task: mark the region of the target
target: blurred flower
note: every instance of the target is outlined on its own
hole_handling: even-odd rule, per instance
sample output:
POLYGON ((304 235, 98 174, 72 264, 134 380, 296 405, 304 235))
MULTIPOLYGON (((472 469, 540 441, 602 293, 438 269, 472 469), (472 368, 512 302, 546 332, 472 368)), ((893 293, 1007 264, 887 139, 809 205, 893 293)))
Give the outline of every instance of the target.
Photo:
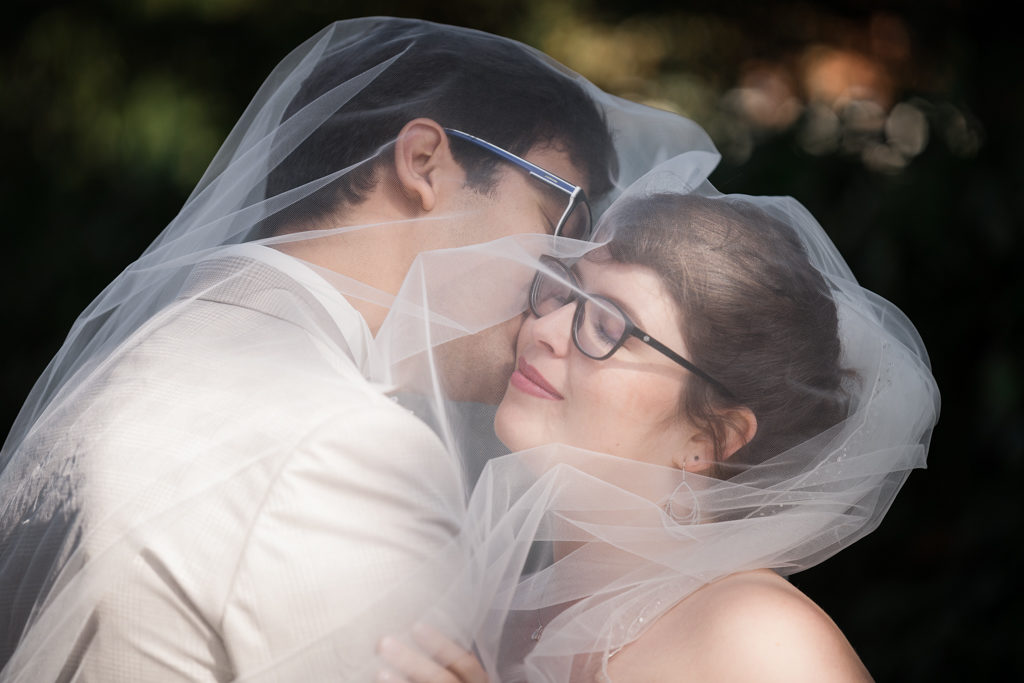
POLYGON ((928 121, 924 113, 911 103, 901 102, 894 106, 885 122, 885 133, 889 144, 907 158, 911 158, 921 153, 927 145, 929 129, 928 121))
POLYGON ((803 151, 818 156, 838 154, 860 159, 865 166, 880 173, 897 173, 925 150, 933 137, 940 137, 955 155, 974 156, 983 142, 981 127, 973 118, 950 104, 935 105, 903 93, 935 88, 934 98, 942 98, 943 84, 923 74, 905 21, 893 12, 876 12, 861 21, 838 17, 817 6, 790 6, 788 20, 794 40, 780 48, 759 44, 748 23, 719 15, 684 11, 634 16, 617 23, 605 22, 587 12, 588 3, 546 3, 532 2, 538 25, 548 27, 537 42, 541 49, 614 94, 692 118, 707 129, 725 158, 733 164, 743 164, 763 140, 790 131, 803 151), (735 73, 722 66, 740 64, 735 73))
POLYGON ((790 127, 798 118, 803 108, 802 103, 796 95, 796 90, 790 72, 780 64, 768 62, 757 62, 748 65, 744 68, 737 87, 726 92, 723 96, 723 102, 740 114, 755 128, 768 131, 781 131, 790 127))
POLYGON ((822 45, 814 45, 804 50, 801 61, 802 67, 801 79, 807 99, 812 102, 822 102, 838 110, 846 106, 849 102, 860 101, 874 102, 885 111, 889 108, 893 93, 893 84, 883 65, 879 62, 861 53, 822 45))

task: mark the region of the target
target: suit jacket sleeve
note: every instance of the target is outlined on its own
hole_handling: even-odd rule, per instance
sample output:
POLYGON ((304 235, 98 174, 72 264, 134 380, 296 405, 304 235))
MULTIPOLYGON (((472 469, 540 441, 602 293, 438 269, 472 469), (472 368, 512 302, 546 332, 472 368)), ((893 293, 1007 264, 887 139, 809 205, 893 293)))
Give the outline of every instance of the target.
POLYGON ((427 426, 400 407, 381 397, 380 401, 332 415, 311 430, 277 472, 248 534, 224 612, 222 634, 227 651, 239 676, 276 664, 284 668, 276 672, 293 680, 328 675, 345 677, 371 665, 378 637, 408 628, 444 580, 437 564, 460 526, 464 501, 458 465, 427 426))

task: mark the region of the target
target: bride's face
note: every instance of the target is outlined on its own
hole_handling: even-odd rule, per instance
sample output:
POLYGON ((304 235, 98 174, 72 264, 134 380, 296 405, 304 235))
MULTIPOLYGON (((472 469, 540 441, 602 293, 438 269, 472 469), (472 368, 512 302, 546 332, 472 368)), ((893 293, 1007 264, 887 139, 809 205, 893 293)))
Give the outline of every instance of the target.
MULTIPOLYGON (((514 451, 551 443, 561 443, 627 458, 677 467, 699 433, 688 421, 679 417, 679 405, 685 381, 690 381, 685 369, 637 338, 630 338, 607 360, 595 360, 582 353, 573 342, 571 327, 576 304, 575 300, 541 317, 530 315, 523 324, 517 340, 516 366, 494 420, 498 437, 514 451)), ((611 263, 594 263, 583 259, 574 269, 584 291, 610 299, 623 309, 636 326, 684 357, 688 357, 675 305, 655 272, 643 266, 611 263)))

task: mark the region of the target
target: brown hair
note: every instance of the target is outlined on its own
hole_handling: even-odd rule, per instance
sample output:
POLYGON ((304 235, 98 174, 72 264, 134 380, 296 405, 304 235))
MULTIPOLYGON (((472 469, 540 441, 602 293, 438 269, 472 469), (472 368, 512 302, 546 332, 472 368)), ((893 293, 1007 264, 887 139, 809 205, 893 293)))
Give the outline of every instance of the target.
MULTIPOLYGON (((519 43, 476 31, 409 19, 378 18, 362 20, 366 27, 356 42, 347 37, 330 51, 306 79, 283 115, 285 120, 343 82, 375 72, 372 85, 359 91, 268 174, 266 196, 272 197, 366 160, 304 201, 291 206, 267 221, 266 232, 309 223, 346 205, 360 204, 379 182, 379 170, 393 162, 390 156, 377 154, 392 142, 406 123, 418 117, 428 117, 442 125, 471 133, 521 156, 538 147, 550 146, 563 149, 584 174, 592 199, 609 192, 617 165, 611 134, 602 111, 578 81, 519 43), (389 63, 388 68, 375 74, 380 65, 389 63)), ((465 141, 454 138, 451 151, 456 161, 465 169, 470 187, 484 194, 492 190, 503 162, 499 157, 465 141)))
POLYGON ((614 233, 607 253, 615 262, 647 266, 657 273, 676 303, 690 360, 727 388, 733 397, 725 396, 710 383, 694 377, 684 385, 680 411, 713 438, 716 456, 714 475, 726 478, 781 452, 837 424, 847 413, 848 393, 843 387, 853 373, 841 367, 837 312, 826 281, 810 262, 795 230, 741 199, 672 194, 660 194, 618 203, 610 212, 614 233), (729 426, 722 412, 738 405, 751 409, 757 420, 757 431, 752 440, 725 460, 721 446, 729 426))

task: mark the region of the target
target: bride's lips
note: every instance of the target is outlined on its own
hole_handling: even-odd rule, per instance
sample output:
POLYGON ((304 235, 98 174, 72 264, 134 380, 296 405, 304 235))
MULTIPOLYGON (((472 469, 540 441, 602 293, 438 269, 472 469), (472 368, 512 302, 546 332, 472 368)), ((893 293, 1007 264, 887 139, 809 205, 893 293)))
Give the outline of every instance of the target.
POLYGON ((561 400, 565 398, 533 367, 522 358, 520 358, 516 369, 510 377, 510 384, 525 393, 541 398, 553 400, 561 400))

